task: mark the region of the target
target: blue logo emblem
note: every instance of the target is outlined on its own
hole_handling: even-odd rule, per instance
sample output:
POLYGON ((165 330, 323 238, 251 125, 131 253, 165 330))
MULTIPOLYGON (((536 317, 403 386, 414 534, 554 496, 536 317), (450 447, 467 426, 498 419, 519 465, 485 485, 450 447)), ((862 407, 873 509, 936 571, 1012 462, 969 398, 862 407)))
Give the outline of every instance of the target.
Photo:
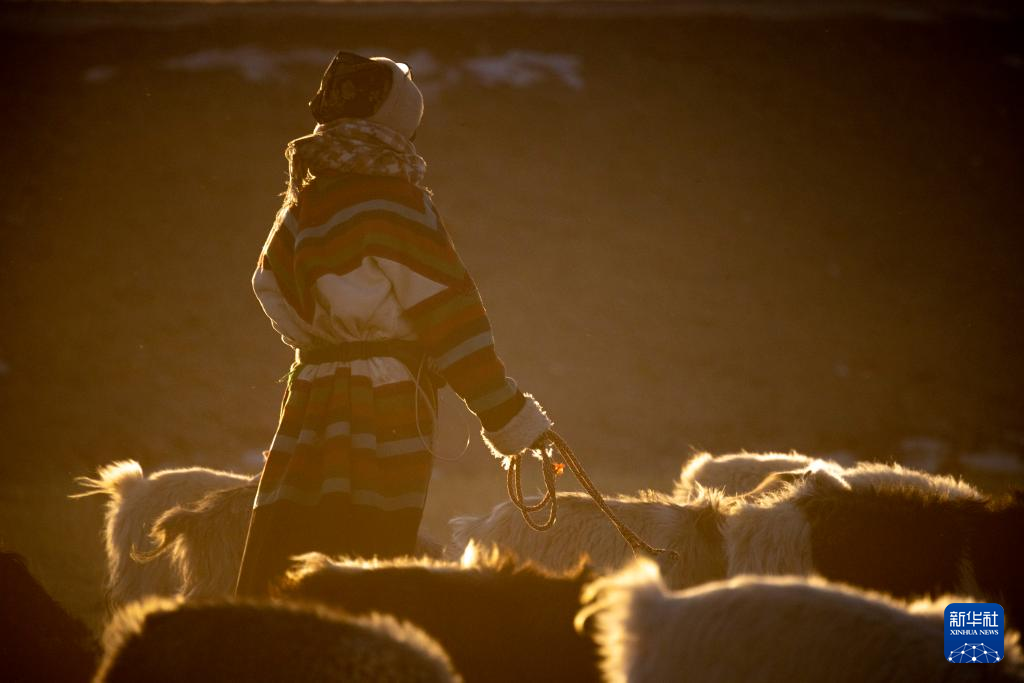
POLYGON ((946 606, 944 613, 945 628, 944 655, 947 661, 955 663, 995 663, 1001 661, 1004 655, 1004 609, 996 603, 952 603, 946 606))

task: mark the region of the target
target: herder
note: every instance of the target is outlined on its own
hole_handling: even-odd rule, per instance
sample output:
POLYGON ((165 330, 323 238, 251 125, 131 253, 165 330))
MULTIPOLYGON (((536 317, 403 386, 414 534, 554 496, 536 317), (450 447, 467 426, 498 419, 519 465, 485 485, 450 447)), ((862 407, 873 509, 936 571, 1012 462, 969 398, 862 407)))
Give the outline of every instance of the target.
POLYGON ((369 59, 341 51, 328 67, 310 107, 317 124, 312 134, 294 140, 286 147, 290 176, 284 201, 263 248, 253 279, 255 293, 277 332, 296 353, 283 400, 279 423, 261 476, 238 579, 237 593, 252 596, 265 595, 269 582, 284 571, 291 555, 308 551, 361 556, 394 556, 413 553, 431 472, 433 422, 438 386, 447 381, 481 420, 484 439, 497 454, 513 455, 531 446, 552 426, 538 402, 518 389, 495 352, 490 323, 474 283, 460 259, 423 183, 426 165, 412 143, 423 114, 423 99, 407 66, 381 57, 369 59))

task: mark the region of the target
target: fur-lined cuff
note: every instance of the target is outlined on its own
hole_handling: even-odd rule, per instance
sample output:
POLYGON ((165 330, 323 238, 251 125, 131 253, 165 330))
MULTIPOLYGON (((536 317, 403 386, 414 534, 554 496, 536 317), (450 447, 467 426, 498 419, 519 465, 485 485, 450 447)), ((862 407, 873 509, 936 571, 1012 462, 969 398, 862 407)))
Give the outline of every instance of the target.
POLYGON ((541 435, 552 427, 553 423, 547 416, 540 404, 529 394, 524 394, 526 401, 518 413, 502 428, 494 431, 481 430, 481 434, 485 443, 497 458, 504 458, 510 455, 514 455, 534 444, 541 435))

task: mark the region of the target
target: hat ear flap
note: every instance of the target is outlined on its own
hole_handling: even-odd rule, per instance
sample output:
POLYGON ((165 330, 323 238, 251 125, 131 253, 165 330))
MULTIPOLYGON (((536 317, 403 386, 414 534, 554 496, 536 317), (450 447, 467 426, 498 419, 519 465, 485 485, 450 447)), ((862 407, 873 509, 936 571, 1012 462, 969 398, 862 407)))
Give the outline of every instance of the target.
POLYGON ((367 118, 377 112, 386 99, 392 88, 393 76, 390 68, 384 64, 355 54, 342 51, 338 53, 325 72, 318 90, 309 103, 310 110, 317 123, 323 124, 339 118, 367 118))

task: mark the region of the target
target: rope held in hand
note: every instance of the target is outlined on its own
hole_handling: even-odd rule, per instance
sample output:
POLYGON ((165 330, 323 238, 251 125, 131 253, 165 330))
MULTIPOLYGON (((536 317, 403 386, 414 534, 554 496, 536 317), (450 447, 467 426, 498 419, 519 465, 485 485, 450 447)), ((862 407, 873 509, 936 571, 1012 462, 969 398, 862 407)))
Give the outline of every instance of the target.
POLYGON ((535 447, 540 453, 545 484, 545 494, 538 503, 531 505, 524 500, 521 479, 521 463, 523 454, 519 453, 510 457, 507 479, 507 488, 510 499, 531 528, 540 532, 546 531, 554 525, 557 511, 557 498, 555 484, 555 468, 549 453, 549 446, 553 446, 559 453, 562 460, 631 548, 636 557, 644 555, 653 558, 663 555, 671 562, 678 560, 678 554, 670 550, 653 547, 644 541, 618 518, 608 505, 566 442, 554 430, 548 430, 537 440, 535 447), (548 507, 547 519, 542 522, 535 521, 531 515, 548 507))

